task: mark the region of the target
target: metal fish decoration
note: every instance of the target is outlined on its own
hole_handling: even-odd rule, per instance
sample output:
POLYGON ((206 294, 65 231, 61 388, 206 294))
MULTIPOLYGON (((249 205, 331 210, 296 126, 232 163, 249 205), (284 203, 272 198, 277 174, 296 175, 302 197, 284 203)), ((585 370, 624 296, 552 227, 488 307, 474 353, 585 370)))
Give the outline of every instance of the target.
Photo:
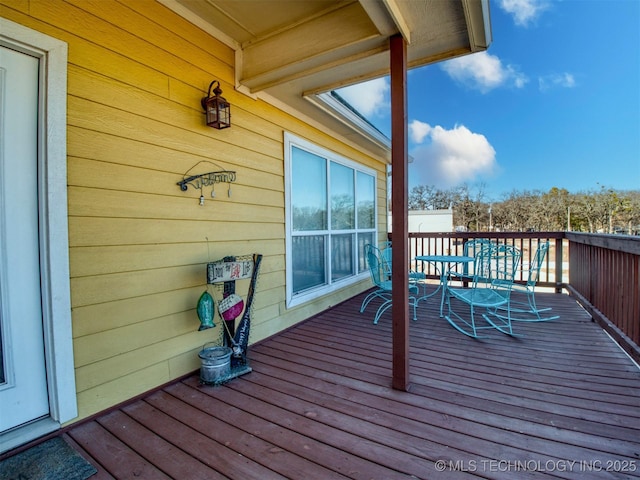
POLYGON ((215 327, 215 323, 213 322, 214 314, 215 314, 214 301, 213 297, 206 291, 200 296, 197 306, 197 314, 200 320, 201 324, 199 331, 215 327))

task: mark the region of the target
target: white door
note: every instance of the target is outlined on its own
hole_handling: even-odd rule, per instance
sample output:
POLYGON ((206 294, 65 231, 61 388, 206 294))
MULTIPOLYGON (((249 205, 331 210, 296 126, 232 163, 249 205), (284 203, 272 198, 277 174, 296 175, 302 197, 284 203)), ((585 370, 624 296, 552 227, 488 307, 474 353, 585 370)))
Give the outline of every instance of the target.
POLYGON ((38 113, 39 59, 4 47, 0 47, 0 336, 0 433, 49 415, 49 404, 45 363, 40 268, 38 178, 38 113))

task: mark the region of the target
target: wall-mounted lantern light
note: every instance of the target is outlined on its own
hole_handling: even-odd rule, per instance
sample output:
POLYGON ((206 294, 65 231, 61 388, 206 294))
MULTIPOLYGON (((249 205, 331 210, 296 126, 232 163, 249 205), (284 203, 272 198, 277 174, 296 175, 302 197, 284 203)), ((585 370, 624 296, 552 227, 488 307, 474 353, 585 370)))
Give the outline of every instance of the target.
POLYGON ((206 122, 208 126, 218 129, 226 128, 231 126, 230 121, 230 105, 225 98, 221 97, 222 91, 220 88, 220 84, 217 80, 213 80, 209 86, 207 97, 202 98, 201 103, 206 115, 206 122), (214 97, 212 94, 212 88, 216 83, 216 86, 213 90, 214 97))

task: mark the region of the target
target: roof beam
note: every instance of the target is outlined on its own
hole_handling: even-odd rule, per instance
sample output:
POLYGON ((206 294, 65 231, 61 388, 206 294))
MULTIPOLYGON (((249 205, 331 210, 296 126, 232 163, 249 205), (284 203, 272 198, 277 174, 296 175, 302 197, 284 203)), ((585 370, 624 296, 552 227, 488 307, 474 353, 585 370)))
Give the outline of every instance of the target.
MULTIPOLYGON (((302 96, 312 93, 320 93, 351 84, 356 82, 350 77, 339 83, 326 83, 332 77, 323 73, 345 65, 350 65, 387 52, 388 48, 386 42, 379 46, 377 42, 372 42, 371 49, 364 45, 352 49, 345 49, 332 62, 322 62, 318 63, 313 59, 302 61, 292 65, 284 66, 280 69, 248 79, 243 79, 242 84, 248 86, 254 91, 264 90, 274 86, 308 76, 313 76, 316 80, 313 88, 302 92, 302 96)), ((378 76, 385 75, 387 70, 379 71, 378 76)))
POLYGON ((411 44, 411 31, 399 7, 397 0, 382 0, 386 8, 393 20, 398 30, 405 40, 407 44, 411 44))
MULTIPOLYGON (((268 85, 272 85, 322 69, 335 62, 344 60, 345 52, 357 53, 359 44, 366 44, 377 38, 384 39, 358 2, 352 3, 294 25, 289 28, 242 46, 244 62, 240 82, 254 91, 263 89, 268 85)), ((365 46, 365 50, 372 48, 365 46)))

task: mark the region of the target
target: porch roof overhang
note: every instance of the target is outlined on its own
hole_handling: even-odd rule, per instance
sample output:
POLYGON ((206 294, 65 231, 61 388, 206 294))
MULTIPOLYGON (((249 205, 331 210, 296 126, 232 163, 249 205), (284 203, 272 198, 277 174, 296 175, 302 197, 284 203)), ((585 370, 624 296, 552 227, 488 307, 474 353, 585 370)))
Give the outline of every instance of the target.
POLYGON ((357 118, 346 111, 341 112, 323 100, 322 94, 342 87, 389 75, 389 38, 400 33, 407 42, 407 67, 414 68, 486 49, 492 41, 488 0, 312 0, 158 0, 163 4, 212 34, 236 51, 236 89, 257 96, 337 134, 378 157, 390 161, 390 145, 357 118))

